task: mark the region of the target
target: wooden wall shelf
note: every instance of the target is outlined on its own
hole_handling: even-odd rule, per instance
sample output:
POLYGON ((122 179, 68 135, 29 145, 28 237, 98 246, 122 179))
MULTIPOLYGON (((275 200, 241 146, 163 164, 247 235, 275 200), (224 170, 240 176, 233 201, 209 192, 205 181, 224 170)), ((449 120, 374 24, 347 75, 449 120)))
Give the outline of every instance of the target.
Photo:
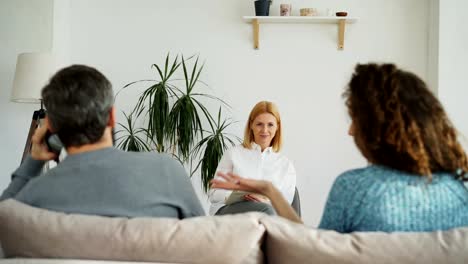
POLYGON ((344 42, 345 24, 355 23, 358 19, 354 17, 346 17, 324 16, 244 16, 243 18, 247 23, 251 23, 253 27, 253 32, 254 48, 257 49, 259 48, 259 44, 260 24, 265 23, 311 23, 334 24, 338 24, 338 49, 341 50, 344 48, 344 42))

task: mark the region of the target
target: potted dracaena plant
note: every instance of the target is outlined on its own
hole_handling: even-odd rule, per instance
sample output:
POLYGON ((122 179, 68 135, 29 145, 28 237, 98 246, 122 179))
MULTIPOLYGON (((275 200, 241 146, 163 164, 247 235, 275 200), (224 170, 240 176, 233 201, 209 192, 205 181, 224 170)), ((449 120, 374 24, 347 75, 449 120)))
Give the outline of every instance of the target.
POLYGON ((169 53, 162 68, 158 63, 151 66, 157 70, 160 80, 141 80, 132 82, 124 86, 121 91, 137 83, 150 81, 154 83, 142 92, 133 110, 128 115, 124 112, 125 123, 119 123, 120 129, 117 133, 117 147, 127 151, 150 151, 165 152, 172 155, 189 168, 191 177, 199 168, 204 191, 208 190, 210 181, 214 176, 216 168, 225 150, 241 139, 225 131, 233 122, 229 119, 222 119, 222 108, 230 106, 215 95, 199 92, 197 88, 204 83, 199 79, 204 65, 199 63, 199 58, 192 57, 185 59, 182 55, 180 62, 178 55, 171 61, 169 53), (215 119, 207 108, 204 103, 206 99, 220 102, 217 118, 215 119), (181 79, 174 79, 175 73, 182 68, 183 76, 182 81, 184 88, 174 84, 181 79), (137 127, 137 119, 142 119, 143 127, 137 127), (194 61, 190 69, 189 64, 190 60, 194 61))

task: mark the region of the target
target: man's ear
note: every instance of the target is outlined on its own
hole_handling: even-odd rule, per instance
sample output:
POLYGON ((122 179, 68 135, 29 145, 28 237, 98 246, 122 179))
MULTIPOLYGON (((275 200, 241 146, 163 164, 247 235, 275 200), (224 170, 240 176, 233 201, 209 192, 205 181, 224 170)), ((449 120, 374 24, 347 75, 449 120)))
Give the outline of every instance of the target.
POLYGON ((109 118, 107 126, 110 126, 108 127, 114 128, 115 126, 115 108, 113 105, 112 107, 109 114, 109 118))

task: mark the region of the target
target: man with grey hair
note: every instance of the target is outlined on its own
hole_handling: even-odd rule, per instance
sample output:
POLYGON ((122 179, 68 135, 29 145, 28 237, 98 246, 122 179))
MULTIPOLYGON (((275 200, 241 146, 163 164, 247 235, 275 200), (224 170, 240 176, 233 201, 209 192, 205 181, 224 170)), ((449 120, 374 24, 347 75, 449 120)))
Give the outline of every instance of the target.
POLYGON ((153 153, 134 153, 121 151, 113 147, 112 129, 115 125, 115 113, 112 86, 105 76, 95 69, 84 65, 74 65, 58 71, 42 91, 42 96, 47 112, 44 125, 36 130, 32 140, 31 154, 13 174, 11 183, 1 196, 0 200, 11 198, 41 208, 68 213, 91 214, 109 216, 135 217, 144 216, 186 218, 205 214, 182 165, 168 155, 153 153), (56 158, 56 154, 50 151, 44 141, 45 136, 48 130, 58 135, 67 152, 67 157, 56 167, 41 174, 45 162, 56 158))

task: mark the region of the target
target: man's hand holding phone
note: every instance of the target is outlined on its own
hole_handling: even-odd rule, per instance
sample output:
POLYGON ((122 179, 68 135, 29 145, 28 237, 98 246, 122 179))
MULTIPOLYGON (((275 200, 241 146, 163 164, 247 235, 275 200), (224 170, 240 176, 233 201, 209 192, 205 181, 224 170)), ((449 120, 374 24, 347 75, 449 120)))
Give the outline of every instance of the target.
POLYGON ((38 127, 35 131, 33 136, 31 140, 32 142, 31 153, 31 157, 36 160, 38 160, 47 161, 56 159, 59 155, 49 150, 45 141, 45 137, 47 133, 48 129, 46 125, 45 125, 38 127))

